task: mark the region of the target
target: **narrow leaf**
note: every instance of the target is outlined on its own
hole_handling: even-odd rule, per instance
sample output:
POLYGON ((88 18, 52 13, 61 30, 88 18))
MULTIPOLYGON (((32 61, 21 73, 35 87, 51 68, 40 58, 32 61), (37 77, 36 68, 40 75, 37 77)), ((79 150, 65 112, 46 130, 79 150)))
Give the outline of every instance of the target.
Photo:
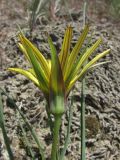
POLYGON ((5 123, 3 111, 3 106, 2 101, 1 90, 0 93, 0 127, 2 131, 3 136, 6 147, 9 157, 10 160, 13 160, 14 158, 13 153, 10 146, 10 142, 8 136, 7 137, 7 132, 5 127, 5 123))
POLYGON ((104 61, 106 62, 102 62, 92 65, 93 66, 89 67, 89 70, 93 69, 100 66, 101 65, 110 63, 112 61, 104 61))

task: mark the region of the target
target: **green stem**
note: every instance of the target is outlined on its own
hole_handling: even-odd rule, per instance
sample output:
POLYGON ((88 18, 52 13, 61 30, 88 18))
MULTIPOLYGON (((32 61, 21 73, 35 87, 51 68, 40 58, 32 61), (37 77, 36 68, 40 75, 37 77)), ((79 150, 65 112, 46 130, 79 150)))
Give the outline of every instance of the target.
MULTIPOLYGON (((85 147, 86 147, 85 144, 85 83, 86 85, 85 81, 85 77, 82 82, 81 93, 81 100, 82 98, 81 103, 81 160, 86 160, 85 147)), ((85 26, 86 20, 86 16, 87 4, 87 0, 84 0, 83 15, 83 26, 85 26)), ((84 65, 87 63, 86 61, 84 65)))
POLYGON ((61 123, 61 119, 62 115, 55 115, 54 129, 53 132, 53 140, 52 147, 51 156, 51 160, 56 160, 57 154, 58 156, 58 151, 59 137, 59 131, 61 123))
POLYGON ((85 93, 84 95, 85 87, 85 79, 83 79, 82 84, 82 88, 81 95, 82 99, 81 104, 81 160, 85 160, 86 159, 85 156, 85 93))

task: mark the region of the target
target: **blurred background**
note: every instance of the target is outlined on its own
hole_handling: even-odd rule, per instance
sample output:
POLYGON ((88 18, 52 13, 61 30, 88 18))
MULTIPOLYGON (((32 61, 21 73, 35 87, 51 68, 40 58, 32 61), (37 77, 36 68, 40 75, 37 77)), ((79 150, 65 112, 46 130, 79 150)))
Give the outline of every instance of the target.
POLYGON ((30 19, 34 13, 35 15, 36 20, 37 20, 44 16, 47 20, 59 20, 60 17, 64 18, 78 13, 79 14, 83 9, 83 3, 86 2, 87 2, 87 15, 91 20, 95 20, 99 21, 104 19, 101 18, 107 18, 113 20, 115 24, 115 22, 119 22, 120 14, 120 0, 26 0, 0 0, 0 21, 4 20, 5 22, 6 18, 15 20, 16 19, 30 19))

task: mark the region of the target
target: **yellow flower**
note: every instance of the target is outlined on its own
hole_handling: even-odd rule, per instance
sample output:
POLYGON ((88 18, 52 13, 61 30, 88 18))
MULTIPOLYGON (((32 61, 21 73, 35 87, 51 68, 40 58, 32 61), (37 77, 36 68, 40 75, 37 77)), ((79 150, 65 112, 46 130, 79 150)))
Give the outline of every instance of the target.
MULTIPOLYGON (((61 50, 59 54, 60 55, 58 55, 55 47, 50 37, 48 35, 48 41, 50 46, 51 52, 51 60, 47 60, 39 50, 21 33, 20 32, 19 36, 21 43, 18 44, 20 48, 31 65, 32 69, 26 70, 18 68, 9 68, 10 71, 14 71, 19 73, 25 76, 29 79, 33 81, 36 86, 43 92, 46 98, 49 103, 56 106, 56 103, 59 103, 60 106, 64 105, 64 100, 68 95, 77 80, 83 78, 83 77, 95 64, 98 60, 104 56, 109 53, 110 49, 107 50, 97 55, 90 61, 86 64, 85 63, 88 59, 90 56, 100 44, 103 40, 100 38, 90 47, 85 49, 84 53, 79 54, 81 48, 87 35, 89 30, 89 26, 87 25, 86 25, 82 32, 82 33, 72 51, 70 53, 70 46, 72 38, 72 27, 68 26, 65 32, 64 38, 61 50)), ((64 107, 58 107, 59 112, 64 112, 64 107)), ((52 113, 54 113, 56 108, 52 107, 52 113)))

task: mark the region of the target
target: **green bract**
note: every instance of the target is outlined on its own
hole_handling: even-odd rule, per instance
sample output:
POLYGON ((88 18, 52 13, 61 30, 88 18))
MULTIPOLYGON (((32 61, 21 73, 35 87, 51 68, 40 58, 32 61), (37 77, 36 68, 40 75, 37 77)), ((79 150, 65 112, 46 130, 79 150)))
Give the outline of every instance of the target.
POLYGON ((37 86, 44 94, 51 107, 52 104, 51 112, 54 114, 62 114, 64 111, 64 102, 69 93, 77 80, 83 78, 83 77, 94 65, 98 60, 104 56, 109 53, 110 49, 107 50, 97 55, 90 61, 85 65, 84 65, 86 60, 87 61, 90 56, 96 49, 100 44, 103 40, 100 38, 90 47, 86 49, 84 53, 80 54, 78 54, 82 46, 87 35, 89 30, 89 26, 87 25, 86 25, 82 32, 82 33, 72 51, 70 51, 70 46, 72 38, 72 27, 68 26, 65 32, 64 38, 61 50, 59 54, 60 55, 58 55, 55 47, 50 37, 48 37, 48 41, 50 46, 51 52, 51 60, 47 60, 39 50, 21 33, 20 32, 19 36, 21 43, 19 43, 19 47, 31 65, 33 67, 28 70, 26 70, 18 68, 9 68, 10 71, 14 71, 19 73, 25 76, 29 79, 33 81, 37 86))

